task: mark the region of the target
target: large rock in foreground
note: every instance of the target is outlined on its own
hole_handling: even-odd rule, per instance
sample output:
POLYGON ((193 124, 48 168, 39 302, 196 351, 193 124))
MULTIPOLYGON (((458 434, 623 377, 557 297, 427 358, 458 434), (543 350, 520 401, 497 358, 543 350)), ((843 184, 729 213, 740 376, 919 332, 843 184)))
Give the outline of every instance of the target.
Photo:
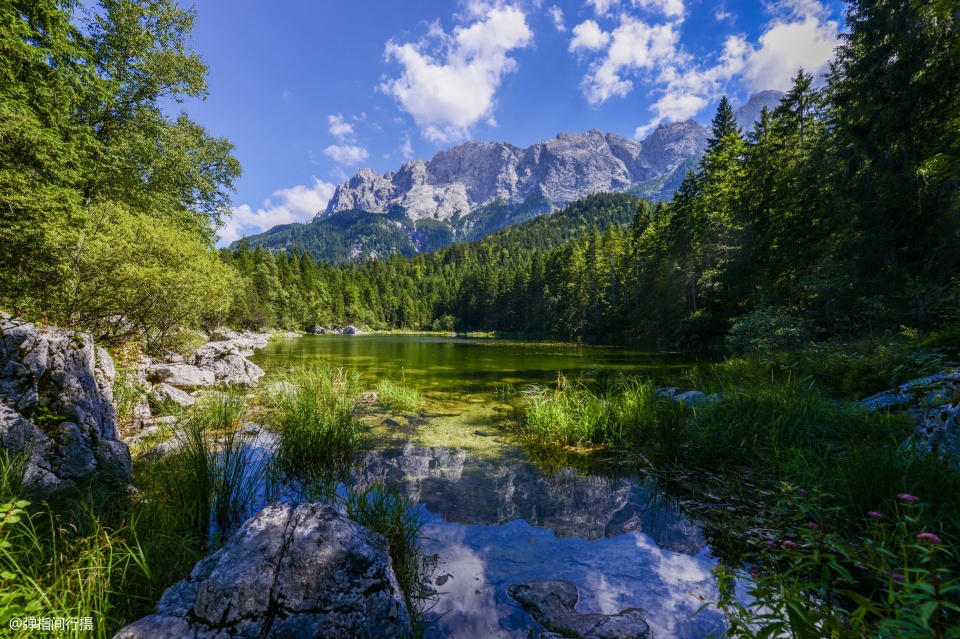
POLYGON ((507 589, 508 595, 515 600, 540 624, 547 630, 564 637, 580 639, 643 639, 650 636, 649 627, 643 618, 641 609, 631 608, 614 615, 606 615, 597 613, 587 614, 579 613, 574 609, 580 597, 577 588, 572 582, 561 580, 547 580, 515 584, 507 589))
POLYGON ((114 639, 232 638, 237 637, 371 638, 384 639, 411 636, 411 620, 389 558, 381 539, 327 505, 282 503, 268 506, 246 522, 221 550, 196 565, 189 578, 174 585, 164 593, 155 613, 121 629, 114 639))
POLYGON ((112 387, 115 371, 111 356, 101 348, 95 348, 92 337, 86 334, 34 324, 0 315, 0 446, 12 456, 24 455, 27 459, 25 478, 33 497, 44 497, 60 485, 91 479, 131 480, 131 462, 128 447, 119 441, 112 387))

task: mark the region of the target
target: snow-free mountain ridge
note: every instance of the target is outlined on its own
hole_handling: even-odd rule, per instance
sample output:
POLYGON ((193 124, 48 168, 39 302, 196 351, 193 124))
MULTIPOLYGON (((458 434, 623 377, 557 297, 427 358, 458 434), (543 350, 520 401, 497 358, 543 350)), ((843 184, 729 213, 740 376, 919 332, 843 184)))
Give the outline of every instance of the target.
MULTIPOLYGON (((708 142, 711 130, 692 120, 659 125, 650 136, 640 141, 594 129, 578 134, 560 133, 553 139, 522 148, 506 142, 468 142, 440 152, 428 161, 418 159, 404 163, 397 171, 380 174, 366 167, 337 187, 326 208, 309 223, 279 226, 245 240, 272 250, 310 250, 315 258, 334 262, 359 261, 398 252, 409 254, 436 249, 458 240, 473 240, 600 192, 629 192, 652 200, 669 199, 689 169, 695 168, 708 142)), ((774 108, 783 94, 777 91, 762 91, 734 112, 740 128, 748 132, 764 107, 774 108)))

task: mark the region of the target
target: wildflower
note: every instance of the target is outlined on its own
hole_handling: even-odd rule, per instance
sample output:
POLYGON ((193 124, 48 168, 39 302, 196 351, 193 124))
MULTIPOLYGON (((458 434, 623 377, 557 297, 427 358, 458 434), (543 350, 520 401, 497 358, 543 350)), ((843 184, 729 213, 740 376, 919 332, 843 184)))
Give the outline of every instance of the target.
POLYGON ((870 511, 865 514, 870 517, 877 520, 881 520, 884 518, 883 515, 878 512, 874 511, 870 511))
POLYGON ((818 524, 811 522, 812 523, 808 523, 808 527, 813 530, 818 530, 819 528, 818 524))
POLYGON ((783 548, 784 547, 790 549, 796 548, 797 544, 791 540, 787 540, 782 543, 783 548))
POLYGON ((899 582, 904 582, 905 580, 904 575, 896 573, 890 572, 886 572, 885 574, 887 577, 899 582))
POLYGON ((798 493, 801 495, 806 495, 809 493, 806 490, 801 488, 802 489, 798 489, 798 493))
POLYGON ((905 493, 901 493, 897 495, 898 499, 907 503, 912 503, 919 502, 921 498, 905 493))
POLYGON ((934 544, 941 544, 942 542, 940 538, 936 535, 932 533, 920 533, 915 536, 917 540, 928 541, 934 544))

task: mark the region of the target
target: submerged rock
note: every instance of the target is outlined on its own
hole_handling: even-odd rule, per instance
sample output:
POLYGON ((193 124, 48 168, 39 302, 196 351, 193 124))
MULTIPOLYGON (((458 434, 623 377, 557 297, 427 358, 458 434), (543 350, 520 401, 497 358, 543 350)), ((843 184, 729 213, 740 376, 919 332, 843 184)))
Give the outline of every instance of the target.
POLYGON ((167 589, 153 614, 124 627, 114 639, 209 638, 226 639, 235 637, 404 638, 412 634, 410 617, 382 539, 337 512, 330 505, 281 503, 268 506, 244 524, 220 551, 198 562, 188 578, 167 589))
POLYGON ((596 613, 579 613, 574 609, 579 599, 578 589, 573 583, 564 580, 544 580, 511 585, 506 592, 515 600, 543 627, 564 637, 576 639, 642 639, 650 636, 650 630, 639 609, 631 608, 612 615, 596 613))
POLYGON ((43 497, 59 486, 80 480, 108 478, 127 482, 131 480, 131 464, 129 450, 119 439, 112 387, 116 372, 110 355, 101 348, 96 348, 90 335, 52 327, 41 326, 0 315, 0 446, 12 456, 23 455, 27 460, 24 479, 35 497, 43 497))

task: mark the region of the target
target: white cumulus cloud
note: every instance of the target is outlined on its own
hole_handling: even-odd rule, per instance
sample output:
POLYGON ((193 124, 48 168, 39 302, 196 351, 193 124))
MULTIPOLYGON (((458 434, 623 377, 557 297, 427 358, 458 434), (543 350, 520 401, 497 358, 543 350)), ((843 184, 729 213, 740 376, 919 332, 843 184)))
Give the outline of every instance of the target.
POLYGON ((327 118, 329 126, 329 131, 331 135, 341 139, 350 138, 354 132, 353 125, 345 121, 341 113, 336 115, 328 115, 327 118))
POLYGON ((573 37, 569 45, 569 51, 574 52, 581 50, 595 51, 604 48, 610 40, 610 34, 602 30, 596 21, 591 20, 587 20, 573 28, 573 37))
POLYGON ((745 76, 750 88, 755 90, 772 89, 784 90, 789 88, 791 79, 800 66, 816 77, 825 71, 834 56, 839 26, 836 21, 826 20, 816 14, 811 13, 800 18, 776 19, 769 24, 759 39, 759 47, 752 52, 747 62, 745 76))
POLYGON ((467 138, 471 127, 479 122, 492 120, 496 94, 504 75, 516 69, 516 61, 508 56, 509 51, 527 46, 534 40, 524 12, 517 7, 504 5, 489 6, 472 3, 468 7, 474 20, 470 25, 456 27, 449 35, 436 23, 430 28, 427 38, 417 43, 387 42, 385 54, 387 59, 397 61, 403 68, 400 77, 383 82, 378 89, 397 100, 401 108, 412 116, 426 138, 436 143, 447 143, 467 138))
POLYGON ((603 57, 592 65, 591 71, 585 78, 581 86, 588 101, 596 106, 613 97, 625 97, 633 87, 633 82, 626 76, 641 71, 652 71, 675 60, 678 55, 679 31, 675 23, 650 24, 623 14, 617 28, 606 38, 609 44, 603 57))
MULTIPOLYGON (((656 98, 650 108, 653 115, 647 123, 637 128, 636 137, 643 137, 660 123, 680 121, 693 117, 724 94, 744 90, 787 89, 798 68, 802 67, 815 75, 822 73, 833 58, 840 24, 830 18, 830 8, 820 0, 772 0, 764 5, 770 17, 755 42, 751 42, 743 35, 731 35, 726 38, 722 50, 710 56, 695 59, 682 47, 681 34, 685 8, 682 0, 628 0, 633 7, 658 11, 666 19, 661 23, 652 23, 625 12, 619 16, 617 27, 607 33, 591 19, 575 27, 569 49, 580 57, 592 52, 591 66, 580 87, 589 104, 598 106, 615 97, 624 97, 632 91, 637 80, 656 98)), ((627 0, 588 0, 598 13, 627 0)), ((721 7, 715 16, 719 20, 731 17, 721 7)))
POLYGON ((369 155, 366 149, 358 146, 357 145, 331 145, 325 148, 323 153, 339 164, 350 166, 359 164, 365 161, 369 155))
POLYGON ((228 244, 244 236, 263 232, 277 225, 309 221, 317 213, 325 209, 335 190, 335 185, 314 178, 313 186, 300 185, 275 191, 270 199, 266 200, 261 208, 256 209, 246 204, 233 208, 232 213, 218 232, 221 244, 228 244))

